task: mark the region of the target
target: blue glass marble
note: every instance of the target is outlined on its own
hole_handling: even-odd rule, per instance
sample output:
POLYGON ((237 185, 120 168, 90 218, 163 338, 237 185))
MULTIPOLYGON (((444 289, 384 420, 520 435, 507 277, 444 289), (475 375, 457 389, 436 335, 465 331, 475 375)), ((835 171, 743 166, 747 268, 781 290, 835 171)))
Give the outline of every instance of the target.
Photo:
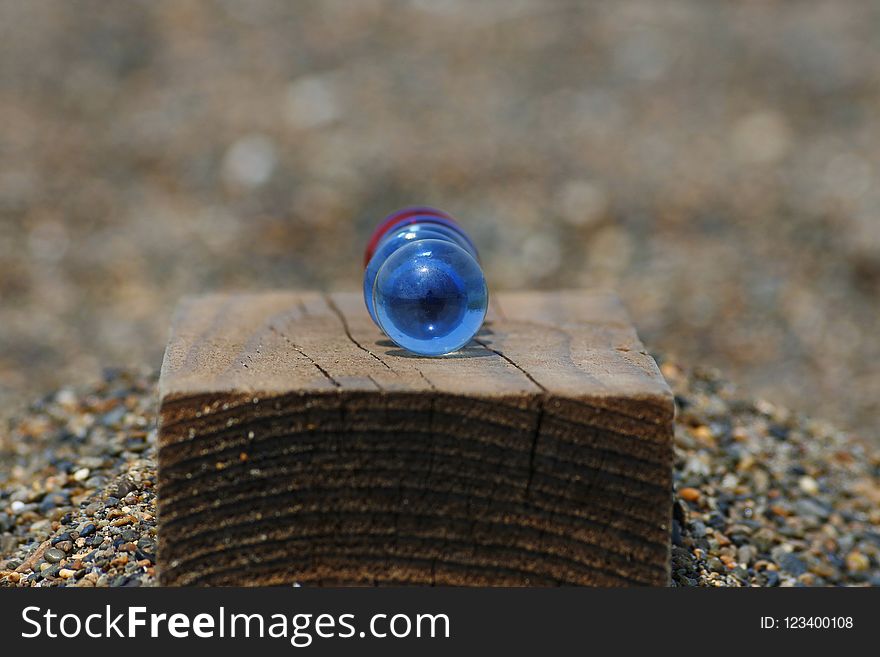
MULTIPOLYGON (((372 288, 372 304, 376 322, 392 341, 401 347, 420 355, 437 356, 453 352, 465 346, 479 330, 484 320, 488 304, 488 292, 484 276, 473 251, 448 235, 438 238, 428 234, 437 232, 435 226, 426 226, 421 232, 423 239, 400 237, 400 232, 389 238, 385 244, 398 244, 378 265, 372 288)), ((381 255, 381 245, 369 264, 381 255)))
POLYGON ((374 322, 379 323, 373 304, 373 288, 380 268, 390 255, 409 242, 422 239, 439 239, 452 242, 460 246, 477 259, 476 251, 468 239, 457 231, 445 225, 423 221, 386 234, 379 242, 374 253, 365 270, 363 282, 364 301, 370 315, 374 322))

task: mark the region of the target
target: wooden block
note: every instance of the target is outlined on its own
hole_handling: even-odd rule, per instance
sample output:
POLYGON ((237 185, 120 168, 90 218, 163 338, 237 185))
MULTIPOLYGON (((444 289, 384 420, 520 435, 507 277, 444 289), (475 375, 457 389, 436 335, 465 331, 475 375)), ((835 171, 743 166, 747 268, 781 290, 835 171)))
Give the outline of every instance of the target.
POLYGON ((580 291, 497 293, 484 329, 467 349, 446 358, 419 358, 396 347, 370 321, 359 293, 290 292, 210 296, 186 300, 178 311, 162 369, 159 445, 160 573, 164 585, 381 584, 492 585, 666 585, 669 579, 673 398, 651 357, 645 352, 623 308, 613 295, 580 291))

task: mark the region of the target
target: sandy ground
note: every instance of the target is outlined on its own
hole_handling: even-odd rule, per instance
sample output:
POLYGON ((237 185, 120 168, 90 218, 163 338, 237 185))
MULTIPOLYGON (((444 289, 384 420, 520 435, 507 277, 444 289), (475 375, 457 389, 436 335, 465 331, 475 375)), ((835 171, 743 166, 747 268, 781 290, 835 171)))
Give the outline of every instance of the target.
POLYGON ((749 393, 805 410, 870 436, 879 428, 880 276, 880 6, 870 2, 548 2, 536 0, 448 0, 328 2, 0 2, 0 407, 6 416, 24 399, 61 385, 99 380, 104 365, 158 365, 173 305, 182 294, 214 289, 282 287, 357 288, 365 237, 383 214, 410 202, 435 204, 457 214, 479 244, 491 288, 599 286, 619 289, 647 343, 693 365, 719 365, 749 393))

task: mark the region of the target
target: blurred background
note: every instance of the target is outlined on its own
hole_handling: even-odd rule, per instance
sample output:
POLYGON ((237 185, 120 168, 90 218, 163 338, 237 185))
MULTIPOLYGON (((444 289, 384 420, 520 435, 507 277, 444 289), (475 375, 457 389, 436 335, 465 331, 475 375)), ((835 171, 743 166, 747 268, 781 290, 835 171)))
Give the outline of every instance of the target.
POLYGON ((457 215, 480 247, 491 288, 606 286, 620 291, 650 349, 695 365, 718 366, 749 392, 870 434, 880 427, 880 4, 873 2, 793 2, 461 0, 47 2, 2 0, 0 4, 0 415, 55 386, 98 379, 104 366, 159 365, 172 309, 182 294, 222 288, 312 287, 330 289, 359 287, 363 245, 376 222, 400 205, 435 204, 457 215))

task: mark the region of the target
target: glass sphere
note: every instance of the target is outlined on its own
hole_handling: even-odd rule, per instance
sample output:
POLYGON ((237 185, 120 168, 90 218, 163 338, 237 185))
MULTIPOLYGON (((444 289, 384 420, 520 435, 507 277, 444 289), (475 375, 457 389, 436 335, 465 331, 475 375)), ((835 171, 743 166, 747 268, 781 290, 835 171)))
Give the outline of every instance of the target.
POLYGON ((415 240, 428 239, 439 239, 456 243, 467 251, 476 259, 477 255, 472 245, 458 232, 444 225, 432 223, 417 223, 388 234, 380 241, 364 272, 363 285, 363 291, 365 304, 372 319, 378 324, 373 302, 373 289, 378 272, 389 256, 403 246, 415 240))
POLYGON ((484 320, 488 304, 488 291, 482 270, 473 255, 453 241, 438 239, 416 239, 396 249, 380 266, 373 287, 373 304, 378 325, 397 345, 417 354, 429 356, 443 355, 457 350, 466 345, 478 331, 484 320))

